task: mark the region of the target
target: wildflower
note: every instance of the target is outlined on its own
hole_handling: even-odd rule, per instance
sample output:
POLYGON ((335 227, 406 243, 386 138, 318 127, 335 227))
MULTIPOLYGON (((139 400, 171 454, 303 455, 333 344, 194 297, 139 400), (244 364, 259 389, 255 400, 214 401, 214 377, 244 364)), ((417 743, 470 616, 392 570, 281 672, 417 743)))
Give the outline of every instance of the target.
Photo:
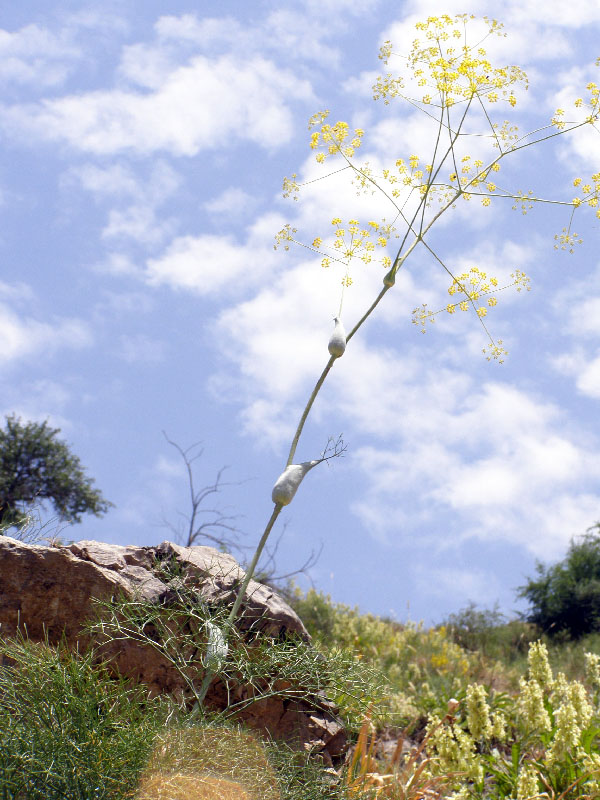
POLYGON ((571 703, 567 702, 560 705, 554 715, 556 730, 551 746, 547 754, 548 763, 552 764, 567 755, 573 752, 579 743, 581 735, 581 728, 578 723, 578 716, 577 711, 571 703))
POLYGON ((487 703, 485 688, 480 685, 469 685, 467 688, 466 700, 467 712, 467 722, 469 730, 474 740, 489 739, 492 735, 492 727, 489 707, 487 703))
POLYGON ((593 653, 586 653, 584 657, 585 661, 585 665, 586 675, 589 681, 596 690, 600 688, 600 655, 593 653))
POLYGON ((532 732, 549 732, 551 728, 550 718, 544 704, 543 692, 539 683, 535 680, 527 680, 521 677, 520 684, 520 692, 518 701, 521 713, 528 730, 532 732))
POLYGON ((537 770, 530 764, 526 764, 519 770, 517 785, 517 800, 528 800, 538 796, 539 788, 539 778, 537 770))
POLYGON ((529 676, 532 681, 536 681, 542 689, 546 688, 550 688, 553 682, 553 677, 548 658, 548 653, 546 645, 540 641, 530 643, 528 655, 529 676))

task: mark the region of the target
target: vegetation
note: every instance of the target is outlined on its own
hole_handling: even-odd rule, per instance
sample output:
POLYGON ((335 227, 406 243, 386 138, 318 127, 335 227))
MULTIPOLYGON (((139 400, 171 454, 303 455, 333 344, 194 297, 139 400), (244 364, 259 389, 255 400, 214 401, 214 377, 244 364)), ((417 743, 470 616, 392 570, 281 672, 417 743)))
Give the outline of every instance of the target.
MULTIPOLYGON (((222 714, 194 713, 166 698, 149 699, 141 687, 125 686, 93 652, 74 654, 61 645, 34 644, 22 638, 0 640, 0 797, 4 800, 52 798, 172 798, 309 800, 443 798, 483 800, 580 799, 600 796, 600 633, 570 642, 547 638, 529 622, 499 622, 496 613, 469 607, 453 617, 455 623, 431 629, 384 620, 334 602, 322 593, 295 590, 293 602, 314 637, 316 654, 296 644, 255 643, 253 649, 234 639, 219 668, 233 680, 242 679, 255 688, 254 700, 276 692, 293 698, 302 683, 314 691, 321 689, 338 702, 355 742, 335 774, 319 763, 276 742, 260 740, 235 722, 235 703, 222 714), (462 635, 456 621, 474 617, 492 620, 472 633, 468 648, 455 641, 462 635), (478 650, 479 641, 495 656, 478 650)), ((184 599, 164 616, 164 632, 171 632, 166 653, 174 662, 193 645, 207 651, 209 617, 202 608, 184 633, 184 617, 191 612, 184 599)), ((156 615, 149 620, 149 609, 133 602, 129 609, 118 603, 122 635, 146 636, 148 647, 163 640, 156 615)), ((114 617, 108 616, 104 634, 119 637, 114 617)))
POLYGON ((99 490, 93 488, 94 480, 86 476, 78 458, 70 452, 68 444, 56 438, 61 429, 51 429, 47 423, 23 422, 12 414, 6 418, 6 427, 0 430, 0 531, 23 526, 27 518, 27 511, 40 502, 50 500, 60 519, 69 522, 80 522, 82 513, 90 513, 99 516, 107 512, 111 504, 103 498, 99 490))
POLYGON ((52 647, 45 643, 37 644, 18 637, 14 640, 0 640, 0 735, 0 797, 4 800, 45 800, 63 798, 109 798, 125 796, 135 788, 138 774, 146 762, 157 732, 176 710, 164 699, 150 701, 140 687, 130 688, 96 664, 93 653, 73 654, 63 646, 52 647))
POLYGON ((600 523, 598 523, 581 536, 572 540, 567 555, 563 561, 549 567, 537 564, 538 579, 531 579, 521 590, 520 595, 529 601, 531 608, 528 619, 537 625, 545 632, 552 636, 560 635, 577 638, 595 631, 600 631, 600 523))

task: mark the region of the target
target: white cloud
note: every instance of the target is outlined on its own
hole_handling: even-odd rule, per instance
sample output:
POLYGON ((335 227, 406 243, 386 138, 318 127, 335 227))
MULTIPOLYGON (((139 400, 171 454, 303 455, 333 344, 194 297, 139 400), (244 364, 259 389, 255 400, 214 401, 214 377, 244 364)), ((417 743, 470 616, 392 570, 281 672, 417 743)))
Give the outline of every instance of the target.
POLYGON ((223 215, 227 217, 231 215, 235 216, 252 211, 256 204, 256 200, 254 197, 238 187, 232 187, 225 190, 212 199, 205 202, 203 206, 209 213, 217 215, 223 215))
POLYGON ((598 347, 600 336, 600 296, 590 293, 590 287, 596 286, 600 275, 600 267, 596 267, 585 279, 568 283, 558 291, 553 299, 553 306, 556 316, 561 322, 562 331, 571 341, 571 347, 550 358, 550 364, 560 374, 573 378, 578 392, 592 398, 600 398, 600 357, 598 347))
POLYGON ((160 244, 172 233, 176 225, 175 220, 160 218, 155 209, 144 205, 136 205, 123 210, 112 209, 109 213, 108 222, 102 232, 102 237, 106 239, 121 238, 131 239, 147 246, 160 244))
MULTIPOLYGON (((329 0, 328 4, 319 4, 307 11, 297 8, 276 8, 254 25, 244 25, 232 16, 200 18, 192 14, 160 17, 154 27, 161 46, 157 64, 169 48, 196 46, 204 51, 213 53, 225 50, 232 50, 250 55, 271 52, 286 58, 286 63, 298 61, 304 71, 306 62, 316 62, 330 67, 339 64, 340 50, 331 44, 331 39, 335 40, 336 34, 348 24, 343 11, 327 11, 327 6, 344 5, 346 0, 329 0), (326 25, 318 24, 318 17, 328 16, 326 25), (306 25, 308 14, 312 24, 306 25)), ((149 54, 149 74, 155 74, 157 65, 156 56, 149 54)), ((366 9, 363 3, 359 13, 366 9)))
POLYGON ((260 218, 248 228, 246 242, 240 245, 231 237, 208 234, 180 236, 173 240, 162 255, 147 261, 146 276, 147 282, 152 286, 165 285, 175 289, 191 291, 200 295, 220 294, 239 295, 241 291, 265 281, 278 264, 277 254, 273 250, 273 233, 283 225, 282 218, 275 214, 269 214, 260 218))
POLYGON ((471 567, 467 568, 449 565, 445 567, 432 567, 428 564, 426 569, 416 564, 415 574, 418 590, 445 600, 448 608, 448 597, 456 609, 463 607, 469 602, 474 601, 481 607, 492 605, 505 590, 498 579, 488 571, 471 567))
POLYGON ((4 125, 15 135, 34 135, 42 139, 63 140, 75 148, 100 155, 131 152, 147 155, 157 151, 166 151, 176 155, 194 156, 203 149, 227 147, 239 140, 248 140, 265 147, 278 147, 291 138, 293 127, 288 97, 306 101, 312 97, 309 84, 261 57, 247 59, 225 56, 212 60, 198 55, 169 73, 160 86, 150 93, 120 89, 95 91, 46 100, 37 105, 4 107, 4 125))
POLYGON ((133 276, 142 277, 143 273, 142 268, 135 263, 131 258, 121 253, 113 252, 109 252, 103 260, 91 265, 96 272, 110 274, 117 276, 125 276, 129 275, 133 276))
MULTIPOLYGON (((107 223, 102 232, 103 239, 127 238, 147 246, 160 244, 168 236, 172 234, 176 226, 176 221, 159 212, 160 207, 173 195, 180 185, 180 177, 176 171, 163 161, 159 160, 152 168, 150 175, 146 178, 138 177, 131 166, 121 163, 103 167, 92 164, 86 164, 70 170, 63 181, 68 187, 74 180, 93 194, 97 200, 117 202, 118 207, 110 209, 107 223)), ((125 271, 117 263, 112 271, 125 271)), ((126 257, 120 255, 121 261, 126 257)))
POLYGON ((578 390, 583 394, 593 398, 600 399, 600 355, 594 359, 583 367, 579 373, 576 383, 578 390))
POLYGON ((404 367, 406 358, 388 355, 387 371, 382 356, 378 372, 356 364, 344 374, 345 384, 340 394, 346 397, 344 411, 358 419, 361 428, 396 442, 395 447, 364 447, 355 456, 355 463, 360 467, 370 487, 353 508, 376 537, 388 539, 394 530, 426 530, 429 511, 437 518, 444 513, 455 544, 468 537, 518 542, 538 556, 556 555, 578 528, 585 528, 597 513, 600 496, 594 492, 600 473, 596 445, 568 424, 557 406, 540 400, 515 387, 489 383, 478 390, 465 376, 437 375, 433 366, 419 373, 404 367), (537 531, 536 537, 524 537, 530 531, 537 531), (352 379, 358 371, 363 381, 352 379))
POLYGON ((81 348, 91 345, 91 334, 88 326, 80 320, 74 319, 59 319, 52 323, 42 322, 30 317, 18 315, 12 308, 4 304, 0 304, 0 340, 2 344, 0 351, 0 364, 5 364, 22 359, 39 352, 51 352, 62 347, 81 348))
POLYGON ((156 364, 164 361, 166 354, 166 346, 164 342, 156 340, 142 334, 135 335, 124 335, 119 338, 118 356, 128 363, 133 364, 145 363, 146 364, 156 364))
POLYGON ((82 56, 80 48, 70 41, 67 34, 57 35, 35 24, 31 24, 13 32, 0 29, 0 79, 5 83, 29 84, 35 87, 49 87, 61 84, 73 69, 75 62, 82 56))

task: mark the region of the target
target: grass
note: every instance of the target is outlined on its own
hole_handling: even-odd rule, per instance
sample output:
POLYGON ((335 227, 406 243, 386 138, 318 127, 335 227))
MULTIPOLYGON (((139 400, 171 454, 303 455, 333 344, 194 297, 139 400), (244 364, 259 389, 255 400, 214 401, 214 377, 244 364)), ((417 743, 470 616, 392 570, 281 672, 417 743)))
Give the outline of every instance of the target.
POLYGON ((271 691, 275 685, 263 679, 279 670, 291 682, 295 671, 337 701, 355 739, 344 765, 334 773, 322 764, 279 743, 261 740, 224 714, 192 717, 168 698, 148 698, 141 687, 133 687, 114 677, 92 652, 79 653, 22 638, 0 640, 0 800, 165 799, 307 800, 448 798, 482 800, 523 800, 532 797, 572 800, 600 796, 599 732, 600 660, 586 662, 585 653, 600 655, 600 634, 575 642, 554 640, 530 649, 539 632, 522 622, 508 622, 471 607, 433 629, 383 620, 336 603, 320 593, 296 591, 292 601, 313 637, 319 659, 291 651, 289 645, 232 648, 227 669, 271 691), (382 676, 380 681, 362 682, 360 696, 348 691, 361 671, 382 676), (539 667, 546 651, 552 669, 539 667), (382 743, 386 736, 393 743, 385 755, 382 743), (373 691, 371 713, 367 713, 369 691, 373 691))

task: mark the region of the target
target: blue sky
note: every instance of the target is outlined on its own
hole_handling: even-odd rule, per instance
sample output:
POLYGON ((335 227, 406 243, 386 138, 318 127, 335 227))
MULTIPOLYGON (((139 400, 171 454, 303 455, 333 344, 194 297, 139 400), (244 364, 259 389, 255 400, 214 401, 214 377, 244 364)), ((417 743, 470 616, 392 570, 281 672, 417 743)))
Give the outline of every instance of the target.
MULTIPOLYGON (((330 234, 332 218, 380 219, 390 213, 379 196, 358 196, 343 174, 306 186, 297 202, 281 197, 282 178, 296 172, 302 181, 326 174, 309 149, 308 118, 319 109, 366 131, 358 159, 378 169, 415 153, 426 163, 433 140, 431 120, 408 104, 373 102, 371 86, 384 67, 376 54, 386 39, 405 52, 415 35, 415 22, 433 13, 493 13, 485 3, 318 0, 231 2, 45 2, 3 3, 0 18, 1 135, 0 411, 58 426, 114 509, 62 533, 69 538, 150 545, 173 536, 163 524, 189 509, 183 464, 161 431, 183 447, 201 441, 205 452, 195 465, 198 484, 210 484, 220 466, 229 465, 221 500, 245 534, 241 542, 251 549, 271 512, 271 487, 283 468, 298 415, 328 357, 326 346, 339 303, 341 274, 306 249, 273 250, 274 235, 288 221, 305 243, 330 234)), ((329 436, 345 435, 346 456, 312 471, 278 522, 278 571, 292 571, 323 545, 311 577, 317 587, 362 610, 436 623, 471 600, 509 612, 517 607, 514 590, 533 572, 536 561, 562 558, 571 537, 600 520, 598 405, 600 398, 600 294, 599 223, 590 208, 578 209, 574 227, 584 240, 572 254, 554 249, 554 236, 570 221, 568 207, 537 206, 525 216, 498 198, 486 209, 475 197, 440 219, 428 241, 456 274, 476 266, 503 281, 517 268, 531 277, 531 292, 503 291, 485 321, 510 352, 503 365, 484 359, 485 335, 474 313, 442 315, 424 336, 411 321, 414 307, 445 308, 449 278, 423 247, 417 248, 375 314, 337 362, 306 426, 297 454, 302 461, 318 457, 329 436)), ((600 10, 596 1, 506 2, 492 7, 508 36, 491 41, 488 52, 497 63, 522 65, 531 82, 513 110, 505 103, 489 109, 500 122, 510 117, 526 132, 547 124, 558 106, 571 110, 589 81, 598 81, 600 10)), ((497 185, 551 199, 572 199, 574 177, 588 178, 600 169, 600 137, 590 128, 506 159, 497 185)), ((381 265, 359 265, 344 298, 344 323, 349 330, 380 289, 381 265)), ((463 144, 476 158, 490 142, 474 135, 463 144)))

